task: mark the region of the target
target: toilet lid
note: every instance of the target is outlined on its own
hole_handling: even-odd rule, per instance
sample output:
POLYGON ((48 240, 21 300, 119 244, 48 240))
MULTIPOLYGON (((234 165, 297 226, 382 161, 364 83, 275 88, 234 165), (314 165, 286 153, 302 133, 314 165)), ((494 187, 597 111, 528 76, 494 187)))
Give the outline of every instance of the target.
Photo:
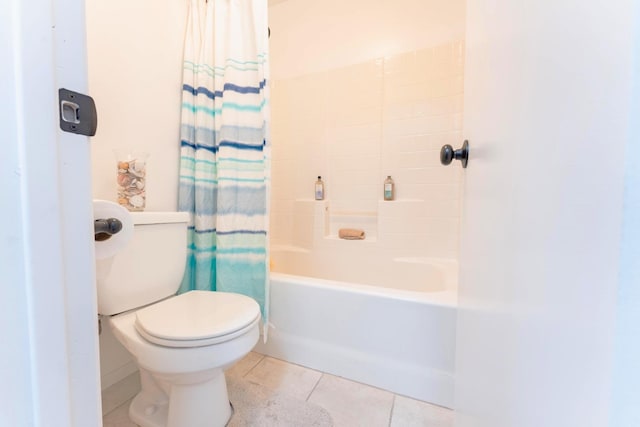
POLYGON ((137 331, 148 340, 161 345, 173 347, 190 347, 213 344, 231 339, 260 320, 260 309, 255 300, 243 295, 223 292, 191 291, 144 308, 137 311, 135 325, 137 331))

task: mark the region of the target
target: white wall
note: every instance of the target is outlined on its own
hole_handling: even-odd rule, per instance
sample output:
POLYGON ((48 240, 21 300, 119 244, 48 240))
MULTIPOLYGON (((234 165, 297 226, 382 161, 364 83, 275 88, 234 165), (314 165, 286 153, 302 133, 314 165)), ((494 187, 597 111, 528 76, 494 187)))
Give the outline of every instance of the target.
POLYGON ((89 62, 89 89, 97 104, 99 121, 97 135, 92 139, 93 151, 93 197, 116 201, 116 165, 113 150, 117 148, 150 153, 147 171, 147 211, 176 210, 177 201, 182 52, 188 2, 176 0, 140 0, 136 1, 118 0, 87 0, 87 31, 89 62))
POLYGON ((464 38, 465 1, 421 0, 328 0, 324 1, 302 0, 286 0, 271 3, 269 24, 271 31, 271 76, 275 80, 362 63, 372 59, 442 44, 449 41, 464 38))
MULTIPOLYGON (((179 160, 179 137, 182 53, 188 1, 174 0, 108 0, 87 0, 86 9, 89 70, 89 91, 96 101, 98 112, 98 134, 92 139, 93 197, 116 201, 116 160, 113 149, 150 152, 147 170, 147 211, 176 210, 179 160)), ((102 388, 107 387, 136 369, 127 352, 108 331, 104 331, 100 343, 102 388)))
POLYGON ((617 427, 634 427, 640 425, 640 369, 638 365, 640 358, 640 343, 637 339, 640 335, 640 288, 639 284, 640 272, 640 192, 640 167, 637 161, 640 156, 640 123, 637 119, 640 115, 640 7, 636 4, 635 17, 635 49, 633 73, 633 89, 631 95, 630 125, 629 138, 624 154, 625 184, 623 219, 621 238, 620 271, 617 298, 617 316, 616 320, 611 425, 617 427))
POLYGON ((412 0, 390 1, 329 1, 287 0, 270 7, 272 86, 273 173, 271 239, 273 244, 320 250, 325 243, 311 237, 314 219, 304 214, 311 212, 303 206, 311 197, 316 175, 322 175, 325 183, 330 226, 326 234, 335 235, 335 225, 366 229, 368 242, 375 241, 378 249, 394 256, 414 256, 457 257, 461 172, 459 163, 446 168, 439 164, 439 150, 443 144, 461 145, 464 56, 464 1, 449 2, 412 0), (382 202, 382 185, 386 175, 392 175, 396 184, 396 202, 382 202))

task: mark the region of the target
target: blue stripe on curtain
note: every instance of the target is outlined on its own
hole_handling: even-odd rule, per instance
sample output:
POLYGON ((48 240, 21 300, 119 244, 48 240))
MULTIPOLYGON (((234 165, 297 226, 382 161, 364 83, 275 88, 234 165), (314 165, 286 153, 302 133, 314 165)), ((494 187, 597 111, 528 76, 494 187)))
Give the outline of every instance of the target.
POLYGON ((211 232, 219 234, 217 235, 239 234, 265 234, 266 236, 266 231, 262 230, 236 230, 224 232, 216 232, 218 231, 214 229, 202 230, 195 230, 195 227, 191 226, 187 228, 190 230, 194 230, 197 233, 211 233, 211 232))
POLYGON ((183 84, 183 91, 189 92, 193 95, 203 94, 209 98, 212 99, 223 96, 223 91, 233 91, 238 93, 245 94, 252 93, 259 94, 266 84, 266 80, 262 80, 257 87, 249 86, 240 86, 230 83, 225 83, 222 91, 212 91, 204 87, 199 87, 195 88, 187 84, 183 84))
POLYGON ((262 102, 256 105, 248 104, 240 104, 233 102, 223 102, 220 108, 213 108, 209 106, 199 105, 195 105, 188 102, 182 102, 182 108, 185 109, 190 110, 194 113, 201 112, 205 113, 209 115, 216 116, 221 115, 225 109, 235 110, 241 112, 256 112, 260 113, 265 105, 264 99, 262 102))
POLYGON ((268 203, 270 180, 270 159, 268 81, 268 50, 265 0, 250 0, 239 2, 191 0, 190 19, 188 25, 183 70, 180 148, 179 209, 190 213, 187 268, 180 292, 193 289, 236 292, 250 296, 260 303, 265 326, 268 312, 268 203))
POLYGON ((230 147, 243 150, 253 150, 262 151, 264 146, 264 142, 259 145, 253 145, 240 143, 236 142, 226 141, 222 141, 216 146, 210 146, 193 143, 185 140, 181 140, 181 146, 185 146, 190 147, 194 149, 202 149, 207 150, 213 153, 217 153, 221 147, 230 147))
POLYGON ((211 133, 211 129, 204 126, 197 126, 187 123, 183 123, 181 127, 181 135, 190 137, 184 141, 194 141, 196 133, 200 143, 212 146, 217 139, 226 140, 231 140, 239 142, 262 140, 265 130, 263 124, 259 127, 241 126, 224 125, 218 130, 214 129, 211 133))

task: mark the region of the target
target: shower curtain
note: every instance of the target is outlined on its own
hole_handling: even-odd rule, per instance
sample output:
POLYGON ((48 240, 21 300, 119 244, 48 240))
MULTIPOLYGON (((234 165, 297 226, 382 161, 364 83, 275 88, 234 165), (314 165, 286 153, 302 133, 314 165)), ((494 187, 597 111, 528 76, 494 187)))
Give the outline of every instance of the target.
POLYGON ((270 162, 268 91, 268 47, 267 0, 191 0, 184 50, 179 191, 179 209, 190 213, 187 268, 180 291, 203 290, 236 292, 252 297, 260 304, 266 333, 268 309, 268 243, 267 239, 270 162))

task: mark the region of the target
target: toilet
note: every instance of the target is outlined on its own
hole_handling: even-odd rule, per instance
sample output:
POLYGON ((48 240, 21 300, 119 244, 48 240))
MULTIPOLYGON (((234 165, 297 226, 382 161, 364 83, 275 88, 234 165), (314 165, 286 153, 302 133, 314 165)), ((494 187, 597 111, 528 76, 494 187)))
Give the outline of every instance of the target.
POLYGON ((224 426, 231 417, 232 409, 229 402, 224 371, 246 355, 255 345, 259 337, 260 308, 256 301, 244 295, 220 292, 192 291, 176 296, 186 266, 188 214, 183 212, 132 212, 133 236, 127 246, 113 257, 96 260, 98 305, 98 310, 117 338, 134 357, 140 372, 141 390, 132 401, 129 411, 130 420, 143 427, 175 427, 224 426))

